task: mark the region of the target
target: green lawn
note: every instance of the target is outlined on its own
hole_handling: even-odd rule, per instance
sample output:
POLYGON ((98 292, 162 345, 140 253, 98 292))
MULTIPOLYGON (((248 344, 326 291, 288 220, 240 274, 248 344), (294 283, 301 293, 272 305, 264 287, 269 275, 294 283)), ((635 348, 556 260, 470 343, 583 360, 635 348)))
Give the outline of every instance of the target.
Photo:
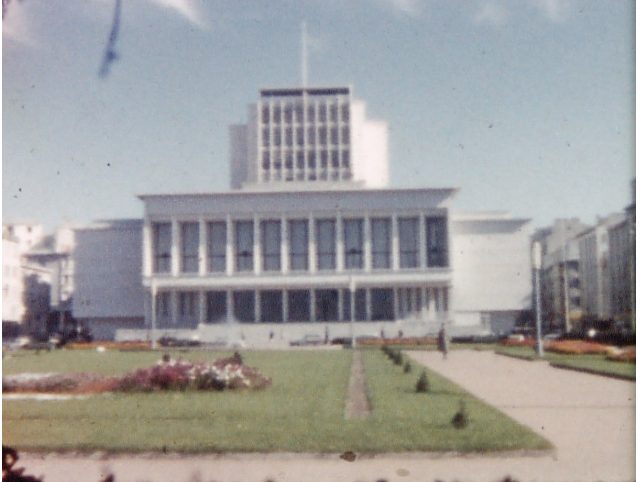
MULTIPOLYGON (((562 354, 545 351, 544 359, 554 365, 580 370, 584 370, 598 374, 614 376, 631 380, 635 380, 636 372, 636 367, 634 363, 629 363, 607 360, 605 355, 572 355, 562 354)), ((537 357, 533 348, 527 347, 498 347, 495 352, 506 354, 529 360, 536 360, 537 357)))
MULTIPOLYGON (((244 352, 245 363, 258 368, 273 379, 273 386, 263 391, 192 392, 101 395, 82 400, 54 401, 4 401, 3 418, 3 442, 21 449, 42 450, 174 451, 185 452, 262 452, 279 451, 302 452, 380 452, 425 450, 442 451, 478 451, 549 448, 549 444, 543 439, 435 374, 429 374, 433 390, 431 394, 415 394, 412 389, 419 373, 416 366, 411 374, 404 374, 378 351, 365 351, 364 358, 371 399, 374 409, 371 417, 364 420, 344 420, 344 408, 352 353, 348 350, 334 351, 244 352), (466 429, 456 430, 448 423, 463 398, 466 402, 471 422, 466 429)), ((3 373, 83 371, 110 374, 121 373, 156 362, 160 354, 151 352, 106 352, 57 351, 14 355, 4 359, 3 373)), ((222 353, 195 351, 180 355, 192 359, 220 357, 222 353)))

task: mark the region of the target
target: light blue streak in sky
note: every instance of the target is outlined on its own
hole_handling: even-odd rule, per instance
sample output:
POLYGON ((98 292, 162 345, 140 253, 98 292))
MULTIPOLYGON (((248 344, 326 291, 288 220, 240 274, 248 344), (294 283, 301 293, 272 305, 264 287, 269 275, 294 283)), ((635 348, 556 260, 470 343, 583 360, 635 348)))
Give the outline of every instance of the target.
POLYGON ((143 208, 134 194, 156 192, 225 191, 228 187, 228 124, 246 121, 246 104, 255 101, 260 87, 297 85, 300 81, 300 22, 306 18, 311 39, 309 66, 310 84, 352 84, 357 97, 367 101, 370 116, 389 121, 391 176, 393 186, 456 186, 462 188, 455 205, 458 210, 511 210, 516 217, 531 217, 536 225, 544 225, 559 217, 577 216, 590 223, 599 215, 622 210, 630 201, 630 182, 634 175, 634 9, 632 1, 489 1, 404 0, 189 2, 201 14, 191 20, 155 0, 123 1, 122 23, 116 47, 120 57, 105 81, 97 75, 109 30, 113 4, 106 0, 53 2, 30 0, 12 4, 4 21, 3 78, 3 215, 5 219, 32 219, 51 227, 64 220, 86 222, 96 218, 141 217, 143 208), (490 21, 478 21, 482 8, 494 13, 490 21), (536 5, 558 6, 558 17, 536 5))

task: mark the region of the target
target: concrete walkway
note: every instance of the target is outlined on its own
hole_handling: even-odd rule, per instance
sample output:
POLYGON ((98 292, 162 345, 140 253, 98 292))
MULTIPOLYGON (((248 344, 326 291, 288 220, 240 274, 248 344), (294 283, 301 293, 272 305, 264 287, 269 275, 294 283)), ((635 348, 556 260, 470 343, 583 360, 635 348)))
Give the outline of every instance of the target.
POLYGON ((441 373, 522 423, 527 425, 553 442, 557 449, 554 455, 535 456, 515 455, 464 456, 429 454, 391 454, 347 462, 336 455, 326 456, 276 454, 262 457, 255 455, 196 456, 186 457, 153 455, 148 457, 80 457, 52 455, 44 456, 24 454, 17 465, 27 467, 27 473, 37 475, 46 474, 45 482, 71 481, 98 482, 106 472, 115 473, 115 482, 169 481, 176 482, 266 482, 318 482, 323 481, 376 482, 384 480, 390 482, 458 481, 463 482, 496 482, 509 475, 520 482, 537 481, 570 482, 614 482, 635 480, 634 421, 635 383, 551 368, 545 362, 527 362, 499 356, 489 352, 453 351, 445 362, 437 352, 415 352, 412 358, 441 373))

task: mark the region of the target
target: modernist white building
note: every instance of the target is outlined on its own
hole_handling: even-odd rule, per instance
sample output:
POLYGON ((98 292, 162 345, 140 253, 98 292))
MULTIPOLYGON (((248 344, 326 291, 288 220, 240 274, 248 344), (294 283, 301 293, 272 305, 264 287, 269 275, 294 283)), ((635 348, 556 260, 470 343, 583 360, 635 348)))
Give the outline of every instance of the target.
POLYGON ((231 190, 223 193, 143 194, 144 221, 102 224, 77 232, 75 317, 88 323, 96 337, 141 338, 163 335, 211 340, 239 337, 250 343, 293 340, 309 333, 332 338, 354 335, 385 336, 434 334, 444 322, 452 334, 473 334, 508 331, 521 311, 530 308, 529 222, 500 213, 451 214, 457 188, 398 189, 388 187, 387 123, 367 119, 364 102, 353 99, 350 87, 263 89, 257 103, 250 106, 248 123, 231 127, 231 190))

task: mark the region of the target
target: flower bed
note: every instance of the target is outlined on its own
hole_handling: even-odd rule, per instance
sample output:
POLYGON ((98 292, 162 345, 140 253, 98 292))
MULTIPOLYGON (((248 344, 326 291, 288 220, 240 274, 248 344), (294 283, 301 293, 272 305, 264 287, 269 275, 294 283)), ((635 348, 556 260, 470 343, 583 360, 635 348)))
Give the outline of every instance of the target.
POLYGON ((271 385, 271 379, 262 375, 257 369, 243 365, 240 355, 229 358, 220 359, 212 362, 192 362, 181 360, 171 360, 167 356, 150 368, 140 369, 120 377, 105 377, 87 373, 69 374, 26 374, 3 378, 3 393, 98 393, 114 391, 133 392, 144 392, 166 390, 217 390, 250 388, 251 389, 262 389, 271 385))
POLYGON ((536 340, 532 338, 514 339, 516 338, 507 338, 500 341, 500 344, 504 346, 519 346, 534 347, 536 343, 536 340))
POLYGON ((611 347, 597 343, 580 340, 557 340, 546 344, 545 349, 550 352, 565 354, 574 354, 578 355, 583 354, 609 354, 611 350, 611 347))
POLYGON ((97 342, 71 342, 66 344, 64 348, 74 350, 94 350, 100 347, 109 350, 147 350, 151 348, 150 342, 142 341, 135 341, 117 342, 109 341, 97 342))
POLYGON ((632 363, 635 364, 636 362, 636 352, 635 347, 627 347, 615 353, 610 353, 607 355, 607 359, 613 361, 632 363))

